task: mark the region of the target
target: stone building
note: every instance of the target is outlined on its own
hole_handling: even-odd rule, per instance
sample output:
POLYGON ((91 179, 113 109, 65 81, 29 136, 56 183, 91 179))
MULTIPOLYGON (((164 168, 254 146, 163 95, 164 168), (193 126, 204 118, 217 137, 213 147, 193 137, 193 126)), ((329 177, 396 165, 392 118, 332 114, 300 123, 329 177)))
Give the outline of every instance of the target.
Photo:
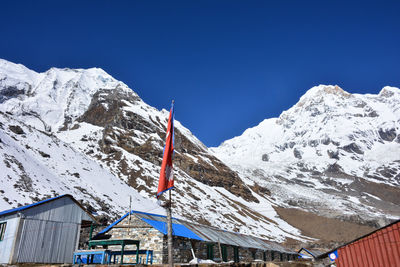
MULTIPOLYGON (((197 259, 209 259, 215 261, 222 261, 249 262, 254 260, 271 261, 285 261, 297 259, 297 253, 289 251, 275 243, 252 236, 222 230, 214 227, 206 226, 174 218, 172 219, 173 229, 173 244, 174 262, 179 263, 187 263, 194 258, 193 253, 197 259)), ((94 239, 118 239, 127 238, 140 240, 140 250, 153 250, 153 263, 157 264, 164 263, 168 263, 167 234, 167 229, 166 216, 159 215, 135 211, 131 211, 96 235, 94 239)), ((129 256, 123 259, 126 263, 134 261, 134 257, 129 258, 129 256)), ((136 249, 127 247, 126 249, 136 249)))

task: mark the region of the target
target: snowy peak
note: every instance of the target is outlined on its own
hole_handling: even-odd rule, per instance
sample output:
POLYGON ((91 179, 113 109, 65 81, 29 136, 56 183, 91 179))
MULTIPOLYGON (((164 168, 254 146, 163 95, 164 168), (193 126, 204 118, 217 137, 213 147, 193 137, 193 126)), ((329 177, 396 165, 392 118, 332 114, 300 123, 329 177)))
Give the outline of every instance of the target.
POLYGON ((27 68, 24 65, 20 64, 16 64, 3 59, 0 59, 0 80, 2 80, 7 77, 13 79, 28 82, 33 83, 37 80, 39 75, 38 73, 27 68))
POLYGON ((384 87, 378 95, 370 94, 363 95, 359 94, 350 94, 337 86, 327 85, 321 85, 312 88, 303 96, 300 99, 298 103, 288 110, 282 113, 277 123, 282 125, 286 128, 290 128, 294 125, 300 125, 306 120, 311 120, 312 123, 318 123, 329 124, 332 119, 342 117, 361 118, 358 120, 366 120, 365 117, 376 118, 383 117, 387 120, 394 120, 400 115, 398 105, 400 99, 399 95, 400 89, 393 87, 384 87), (293 118, 302 119, 294 121, 293 118))
POLYGON ((387 86, 386 86, 380 91, 379 96, 388 98, 393 97, 400 97, 400 89, 395 87, 387 86))
POLYGON ((297 104, 297 105, 301 106, 303 105, 308 101, 321 101, 324 99, 346 99, 352 96, 351 95, 351 94, 343 90, 343 89, 336 85, 335 86, 331 85, 321 85, 310 88, 303 96, 302 96, 297 104))
POLYGON ((245 130, 242 135, 226 141, 218 147, 212 149, 216 156, 241 175, 250 179, 270 190, 274 196, 288 207, 299 206, 329 216, 335 210, 349 214, 355 214, 363 220, 385 214, 386 218, 395 218, 400 216, 400 210, 397 206, 400 193, 400 123, 400 106, 399 89, 394 87, 384 87, 378 95, 370 94, 350 94, 337 86, 321 85, 312 88, 290 109, 282 113, 278 119, 267 119, 255 127, 245 130), (329 207, 328 211, 320 207, 329 207))
POLYGON ((135 95, 133 91, 129 89, 127 85, 115 79, 103 70, 98 68, 84 69, 63 69, 53 68, 43 73, 37 73, 28 69, 24 66, 1 60, 0 63, 0 95, 1 111, 11 113, 17 116, 24 115, 25 121, 39 129, 44 130, 65 128, 66 125, 74 121, 86 111, 94 94, 100 90, 110 90, 119 89, 135 95))

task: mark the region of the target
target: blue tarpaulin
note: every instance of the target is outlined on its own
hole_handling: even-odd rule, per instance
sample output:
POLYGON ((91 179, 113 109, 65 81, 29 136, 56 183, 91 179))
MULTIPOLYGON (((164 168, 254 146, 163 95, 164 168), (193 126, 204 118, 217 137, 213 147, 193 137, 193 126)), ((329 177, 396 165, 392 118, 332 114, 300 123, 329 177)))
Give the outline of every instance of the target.
MULTIPOLYGON (((172 223, 173 235, 175 236, 179 236, 203 241, 203 239, 198 236, 185 226, 181 224, 178 224, 172 223)), ((166 235, 167 233, 167 223, 165 222, 141 218, 143 221, 149 224, 159 231, 166 235)))

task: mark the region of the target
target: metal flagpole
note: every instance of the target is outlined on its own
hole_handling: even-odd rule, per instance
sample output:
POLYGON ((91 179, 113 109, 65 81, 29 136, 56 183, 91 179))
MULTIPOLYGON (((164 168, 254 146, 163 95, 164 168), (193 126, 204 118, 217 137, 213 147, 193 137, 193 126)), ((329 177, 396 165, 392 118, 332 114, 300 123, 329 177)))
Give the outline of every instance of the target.
MULTIPOLYGON (((168 259, 169 267, 173 267, 174 266, 173 255, 173 245, 172 226, 172 189, 170 189, 169 192, 169 202, 167 207, 168 235, 168 259)), ((172 100, 172 105, 174 105, 174 100, 172 100)), ((172 133, 174 133, 174 129, 171 129, 172 133)), ((171 126, 174 127, 174 125, 171 126)))
POLYGON ((128 227, 128 237, 129 239, 130 231, 131 217, 131 208, 132 198, 133 197, 129 196, 130 200, 129 210, 129 214, 128 227))
POLYGON ((174 267, 173 256, 173 249, 172 216, 172 192, 174 182, 173 177, 173 162, 174 138, 174 126, 173 122, 174 116, 174 112, 173 107, 174 101, 173 99, 170 114, 168 121, 166 137, 166 145, 164 149, 163 161, 161 165, 160 178, 157 193, 157 198, 159 198, 161 194, 168 190, 169 192, 169 197, 162 206, 166 208, 167 216, 167 233, 168 255, 168 263, 169 267, 174 267))
POLYGON ((169 267, 173 267, 174 266, 173 255, 173 248, 172 229, 172 204, 171 191, 173 190, 169 190, 169 201, 167 205, 167 218, 168 236, 168 261, 169 267))

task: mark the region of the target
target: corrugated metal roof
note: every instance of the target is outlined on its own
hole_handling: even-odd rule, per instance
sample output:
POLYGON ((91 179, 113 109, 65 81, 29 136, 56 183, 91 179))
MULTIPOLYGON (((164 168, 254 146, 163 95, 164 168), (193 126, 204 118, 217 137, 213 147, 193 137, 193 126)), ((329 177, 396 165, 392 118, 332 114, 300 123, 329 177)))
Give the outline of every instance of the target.
POLYGON ((304 248, 302 248, 297 252, 300 253, 301 253, 302 249, 303 250, 308 253, 314 258, 316 258, 324 253, 324 252, 319 251, 315 250, 308 249, 304 248))
POLYGON ((324 258, 337 251, 337 257, 335 262, 338 267, 345 266, 358 266, 362 267, 375 266, 400 266, 400 219, 384 227, 350 242, 342 246, 323 254, 318 258, 324 258))
MULTIPOLYGON (((172 222, 178 230, 173 232, 174 235, 210 242, 216 243, 217 242, 224 244, 242 247, 253 248, 264 250, 270 250, 282 252, 290 254, 298 254, 288 250, 278 244, 253 236, 222 230, 215 227, 207 226, 185 221, 177 218, 172 218, 172 222), (198 237, 194 238, 191 235, 198 237)), ((136 211, 131 211, 132 214, 149 224, 164 234, 166 234, 165 227, 166 217, 167 216, 136 211), (157 222, 162 222, 162 224, 156 223, 157 222)), ((108 232, 114 226, 123 220, 129 213, 129 212, 99 233, 99 235, 108 232)))
MULTIPOLYGON (((192 239, 199 240, 203 241, 203 239, 198 236, 185 226, 181 224, 172 223, 172 229, 173 235, 178 236, 184 237, 192 239)), ((167 223, 162 221, 152 220, 142 218, 142 220, 149 224, 159 231, 166 235, 167 233, 167 223)))
POLYGON ((27 210, 41 205, 47 203, 54 201, 58 199, 65 198, 63 197, 69 198, 75 203, 94 221, 96 221, 96 220, 93 215, 88 212, 85 207, 84 207, 76 200, 70 195, 69 194, 66 194, 51 198, 34 203, 29 205, 23 206, 16 208, 7 210, 0 212, 0 216, 11 215, 11 214, 27 210))
POLYGON ((19 207, 17 208, 7 210, 0 212, 0 216, 4 215, 8 215, 16 212, 28 209, 32 207, 37 206, 44 203, 67 196, 71 196, 66 194, 64 195, 63 195, 48 199, 28 205, 19 207))
POLYGON ((110 225, 97 234, 94 238, 99 235, 104 234, 108 232, 110 230, 117 224, 120 222, 129 215, 129 212, 127 213, 116 221, 114 222, 110 225))

